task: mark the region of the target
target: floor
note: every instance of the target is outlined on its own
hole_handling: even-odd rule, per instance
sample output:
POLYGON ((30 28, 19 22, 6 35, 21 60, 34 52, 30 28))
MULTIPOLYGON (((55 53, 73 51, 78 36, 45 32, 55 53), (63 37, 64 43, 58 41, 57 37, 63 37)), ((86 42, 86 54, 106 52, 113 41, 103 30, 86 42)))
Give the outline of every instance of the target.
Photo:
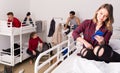
MULTIPOLYGON (((29 60, 30 59, 26 60, 19 64, 15 65, 15 67, 13 67, 13 73, 19 73, 20 70, 24 69, 24 73, 34 73, 34 62, 31 66, 31 64, 29 64, 29 60)), ((39 73, 43 73, 43 71, 47 69, 49 65, 48 64, 40 70, 39 73)), ((0 73, 5 73, 3 72, 4 68, 4 65, 0 64, 0 73)))

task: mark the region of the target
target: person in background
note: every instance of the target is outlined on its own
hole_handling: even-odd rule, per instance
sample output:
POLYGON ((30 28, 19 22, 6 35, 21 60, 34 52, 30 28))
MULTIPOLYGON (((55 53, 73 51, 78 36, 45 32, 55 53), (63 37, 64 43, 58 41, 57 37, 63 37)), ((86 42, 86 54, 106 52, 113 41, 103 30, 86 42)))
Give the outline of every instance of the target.
POLYGON ((17 28, 21 27, 21 22, 19 21, 20 20, 15 17, 14 16, 13 12, 9 12, 7 13, 8 19, 8 27, 11 21, 12 23, 12 27, 17 27, 17 28))
POLYGON ((76 29, 76 27, 80 24, 80 20, 76 15, 75 17, 75 12, 74 11, 70 11, 69 15, 70 15, 67 19, 67 21, 65 25, 64 26, 65 31, 67 28, 68 30, 68 31, 64 33, 67 34, 70 32, 70 29, 74 29, 72 30, 76 29))
POLYGON ((114 62, 120 62, 120 54, 119 54, 114 51, 113 50, 111 46, 109 46, 109 41, 111 37, 113 32, 113 28, 112 25, 114 21, 113 12, 113 6, 110 4, 103 4, 103 5, 99 7, 95 14, 95 15, 93 19, 88 19, 84 21, 74 30, 72 34, 75 40, 77 40, 79 42, 83 43, 83 49, 81 49, 80 53, 76 54, 84 58, 86 58, 90 60, 103 61, 107 62, 105 63, 114 62), (84 38, 80 37, 79 33, 83 33, 84 38))
POLYGON ((43 43, 43 42, 38 36, 36 32, 32 32, 30 35, 29 44, 28 48, 29 47, 27 50, 27 52, 31 57, 30 64, 32 64, 33 60, 33 58, 38 56, 40 53, 41 52, 37 50, 39 44, 40 48, 41 49, 42 49, 43 43))
POLYGON ((69 14, 70 15, 67 19, 66 26, 65 28, 67 28, 68 24, 73 30, 80 24, 80 20, 76 15, 75 17, 75 12, 74 11, 70 11, 69 14))
POLYGON ((30 17, 31 13, 29 11, 26 15, 26 16, 22 24, 26 24, 27 25, 32 24, 32 26, 34 26, 31 16, 30 17))

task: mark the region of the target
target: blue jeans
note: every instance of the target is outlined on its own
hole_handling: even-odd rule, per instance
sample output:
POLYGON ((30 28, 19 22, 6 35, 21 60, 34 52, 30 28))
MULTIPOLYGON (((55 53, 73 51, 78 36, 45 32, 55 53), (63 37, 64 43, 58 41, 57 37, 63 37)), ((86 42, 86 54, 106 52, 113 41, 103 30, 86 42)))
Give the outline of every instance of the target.
POLYGON ((77 25, 75 25, 71 28, 74 30, 79 26, 77 25))

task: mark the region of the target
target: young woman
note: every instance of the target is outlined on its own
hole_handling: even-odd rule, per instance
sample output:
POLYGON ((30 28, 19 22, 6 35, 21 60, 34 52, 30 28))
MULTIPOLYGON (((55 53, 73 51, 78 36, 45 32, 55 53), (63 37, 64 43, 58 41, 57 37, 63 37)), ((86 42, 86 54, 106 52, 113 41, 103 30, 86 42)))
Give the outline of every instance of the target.
POLYGON ((40 44, 40 48, 42 49, 43 42, 42 41, 38 36, 36 32, 32 32, 30 35, 29 43, 29 47, 27 51, 27 52, 31 57, 30 64, 32 64, 32 60, 33 58, 38 56, 40 53, 37 49, 38 48, 38 44, 40 44))
POLYGON ((110 4, 103 4, 103 5, 99 7, 95 14, 94 18, 92 19, 86 20, 82 23, 74 30, 72 36, 73 34, 74 39, 78 41, 83 43, 84 44, 84 48, 82 49, 81 49, 80 53, 77 54, 81 56, 83 56, 81 57, 86 58, 90 60, 103 61, 108 62, 106 63, 111 62, 120 62, 120 55, 112 50, 112 48, 108 45, 113 31, 112 23, 114 22, 113 13, 113 6, 110 4), (81 38, 79 34, 82 33, 83 33, 84 37, 85 38, 81 38))

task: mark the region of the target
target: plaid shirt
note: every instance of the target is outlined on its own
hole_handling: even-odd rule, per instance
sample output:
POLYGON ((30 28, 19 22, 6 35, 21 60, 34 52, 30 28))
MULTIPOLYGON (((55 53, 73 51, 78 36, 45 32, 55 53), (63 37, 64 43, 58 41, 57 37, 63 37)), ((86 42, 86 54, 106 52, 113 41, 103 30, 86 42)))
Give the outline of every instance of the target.
MULTIPOLYGON (((99 44, 98 43, 97 41, 92 39, 92 37, 95 33, 96 25, 92 20, 86 20, 80 24, 73 32, 72 34, 74 39, 76 40, 79 36, 80 38, 80 33, 83 33, 84 39, 91 44, 92 44, 93 48, 94 47, 99 44)), ((103 32, 105 34, 103 35, 105 42, 105 44, 108 44, 111 36, 112 34, 112 32, 107 30, 104 24, 103 24, 101 28, 99 30, 103 32)))

